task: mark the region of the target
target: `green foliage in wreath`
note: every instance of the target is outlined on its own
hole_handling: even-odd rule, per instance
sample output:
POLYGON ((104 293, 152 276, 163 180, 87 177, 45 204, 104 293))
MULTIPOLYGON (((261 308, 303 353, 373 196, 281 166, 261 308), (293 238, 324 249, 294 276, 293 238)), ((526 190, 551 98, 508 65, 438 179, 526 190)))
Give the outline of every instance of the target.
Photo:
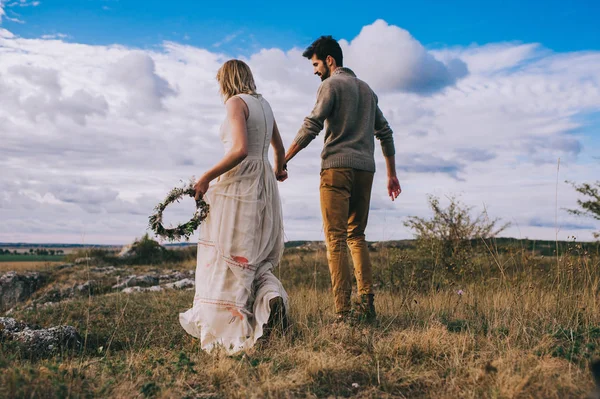
POLYGON ((196 200, 196 210, 192 218, 187 222, 172 228, 165 228, 162 223, 162 215, 165 208, 173 202, 179 202, 185 196, 195 197, 194 182, 193 178, 188 185, 184 187, 176 187, 170 191, 164 201, 155 207, 155 213, 149 217, 149 229, 153 231, 156 236, 172 241, 180 240, 183 236, 187 241, 201 223, 208 216, 209 206, 202 198, 196 200))

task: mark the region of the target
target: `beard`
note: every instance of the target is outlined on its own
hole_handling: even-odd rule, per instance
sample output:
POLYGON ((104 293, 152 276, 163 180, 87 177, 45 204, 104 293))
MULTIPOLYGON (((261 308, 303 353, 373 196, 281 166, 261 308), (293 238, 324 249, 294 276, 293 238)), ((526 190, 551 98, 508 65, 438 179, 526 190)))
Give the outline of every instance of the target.
POLYGON ((320 75, 319 75, 321 79, 321 81, 323 81, 330 77, 330 72, 328 68, 326 68, 324 73, 320 75))

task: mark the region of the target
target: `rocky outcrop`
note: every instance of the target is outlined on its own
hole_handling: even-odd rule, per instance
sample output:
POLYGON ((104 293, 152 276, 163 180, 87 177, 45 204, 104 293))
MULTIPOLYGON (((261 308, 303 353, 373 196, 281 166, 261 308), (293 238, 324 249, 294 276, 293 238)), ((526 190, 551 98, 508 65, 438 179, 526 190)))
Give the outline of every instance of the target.
POLYGON ((167 284, 166 283, 163 287, 166 289, 187 289, 195 287, 195 281, 187 278, 179 281, 167 284))
POLYGON ((67 349, 76 348, 80 348, 82 344, 82 340, 76 329, 71 326, 57 326, 49 328, 41 328, 34 325, 30 325, 12 318, 0 317, 0 342, 7 341, 11 341, 15 343, 29 354, 37 356, 42 356, 55 353, 67 349))
POLYGON ((143 275, 139 276, 135 275, 131 275, 127 277, 122 281, 111 288, 116 289, 123 289, 123 288, 136 286, 141 287, 147 287, 154 286, 159 284, 159 279, 157 276, 147 275, 143 275))
POLYGON ((13 271, 0 276, 0 311, 4 311, 12 307, 17 303, 25 301, 31 297, 33 293, 43 286, 45 283, 46 278, 43 274, 35 272, 23 273, 17 273, 13 271))
POLYGON ((99 283, 93 280, 90 280, 83 283, 75 283, 73 286, 65 288, 53 288, 44 293, 44 294, 32 302, 36 304, 43 304, 56 303, 65 300, 78 297, 97 294, 105 289, 99 283))
POLYGON ((104 267, 94 267, 90 269, 90 272, 97 273, 110 274, 116 272, 118 269, 114 266, 106 266, 104 267))
POLYGON ((91 257, 82 257, 74 260, 74 262, 76 265, 91 263, 95 261, 95 259, 91 257))
POLYGON ((128 294, 140 292, 158 292, 163 291, 162 287, 157 285, 157 286, 146 287, 142 287, 136 286, 124 288, 122 291, 123 293, 128 294))
POLYGON ((186 274, 186 272, 176 271, 170 271, 159 275, 159 279, 161 282, 177 281, 182 280, 190 276, 189 270, 186 274))
POLYGON ((195 287, 195 281, 190 279, 186 278, 179 281, 174 282, 162 285, 163 286, 157 285, 148 287, 134 286, 124 288, 121 292, 128 294, 140 292, 159 292, 165 290, 182 290, 191 289, 195 287))

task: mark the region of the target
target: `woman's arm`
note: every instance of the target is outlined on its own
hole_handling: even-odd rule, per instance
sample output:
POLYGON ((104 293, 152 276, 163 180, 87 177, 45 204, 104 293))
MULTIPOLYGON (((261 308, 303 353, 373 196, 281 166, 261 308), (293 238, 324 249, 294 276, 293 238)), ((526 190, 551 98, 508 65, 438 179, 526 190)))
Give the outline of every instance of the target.
POLYGON ((276 121, 274 120, 272 136, 271 141, 271 145, 274 150, 274 160, 275 166, 274 166, 276 177, 277 175, 278 181, 285 173, 285 149, 276 121))
POLYGON ((246 121, 248 114, 247 106, 243 100, 237 97, 232 97, 226 102, 227 116, 231 128, 232 142, 232 147, 219 162, 203 174, 201 178, 195 183, 196 199, 205 194, 209 187, 210 182, 225 173, 232 169, 244 160, 248 154, 248 145, 247 138, 246 121))

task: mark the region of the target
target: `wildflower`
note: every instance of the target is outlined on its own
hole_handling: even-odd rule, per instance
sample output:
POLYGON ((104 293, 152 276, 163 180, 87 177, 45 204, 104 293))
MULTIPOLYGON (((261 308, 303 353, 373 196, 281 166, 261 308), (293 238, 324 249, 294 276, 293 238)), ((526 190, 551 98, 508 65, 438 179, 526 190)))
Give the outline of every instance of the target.
POLYGON ((458 295, 461 296, 464 294, 463 290, 461 289, 460 288, 457 292, 458 295))

